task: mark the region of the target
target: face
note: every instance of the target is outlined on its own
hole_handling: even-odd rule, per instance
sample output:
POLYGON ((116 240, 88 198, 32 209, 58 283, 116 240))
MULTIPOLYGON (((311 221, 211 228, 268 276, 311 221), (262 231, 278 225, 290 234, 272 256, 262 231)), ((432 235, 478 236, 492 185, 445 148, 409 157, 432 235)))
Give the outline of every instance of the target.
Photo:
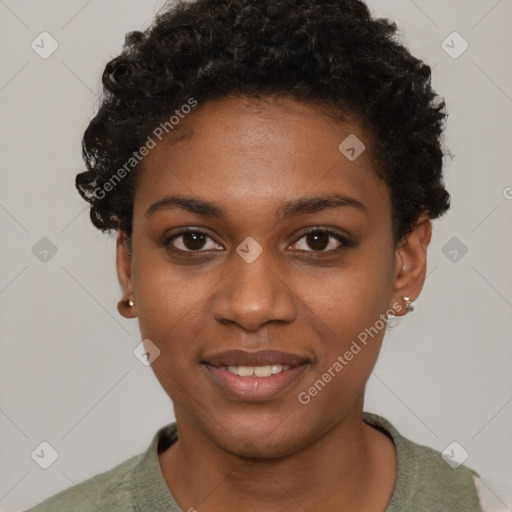
POLYGON ((138 316, 142 339, 151 341, 161 352, 151 364, 156 376, 173 402, 179 427, 189 427, 228 452, 246 455, 283 456, 303 448, 359 410, 366 382, 377 359, 384 332, 382 317, 399 300, 403 259, 392 240, 390 194, 372 169, 369 159, 370 140, 357 123, 340 125, 306 105, 288 99, 270 100, 264 104, 236 98, 208 102, 183 122, 185 137, 162 140, 144 159, 135 194, 131 259, 118 247, 118 271, 123 288, 134 300, 133 316, 138 316), (365 152, 351 161, 337 147, 351 134, 367 145, 365 152))

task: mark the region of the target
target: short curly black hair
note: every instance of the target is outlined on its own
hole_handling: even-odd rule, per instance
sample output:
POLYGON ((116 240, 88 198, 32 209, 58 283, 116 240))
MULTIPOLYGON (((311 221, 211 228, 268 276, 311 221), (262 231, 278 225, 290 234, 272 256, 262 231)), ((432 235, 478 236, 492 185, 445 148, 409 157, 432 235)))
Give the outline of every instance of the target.
POLYGON ((134 195, 139 164, 132 158, 158 126, 193 99, 200 106, 209 100, 235 96, 261 99, 274 96, 288 97, 317 107, 335 118, 354 117, 367 129, 372 142, 370 154, 376 171, 389 189, 392 206, 393 232, 395 243, 411 230, 415 221, 426 211, 431 218, 439 217, 449 208, 450 196, 444 187, 442 172, 444 153, 441 140, 447 114, 445 103, 431 88, 431 68, 412 55, 399 41, 395 24, 386 19, 374 19, 367 6, 359 0, 197 0, 164 6, 147 30, 127 33, 122 52, 107 64, 102 77, 104 91, 98 111, 83 135, 82 152, 87 170, 76 175, 76 187, 83 198, 91 204, 90 216, 94 225, 103 231, 121 229, 131 238, 134 195), (132 161, 133 172, 126 168, 127 161, 132 161), (111 180, 117 172, 117 182, 111 180))

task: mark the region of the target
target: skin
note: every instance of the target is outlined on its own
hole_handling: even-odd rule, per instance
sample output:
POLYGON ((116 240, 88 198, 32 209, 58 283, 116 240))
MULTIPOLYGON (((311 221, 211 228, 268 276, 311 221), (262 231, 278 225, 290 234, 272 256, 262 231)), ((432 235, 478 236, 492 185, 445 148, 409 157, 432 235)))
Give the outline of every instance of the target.
POLYGON ((132 241, 119 230, 117 238, 117 272, 124 296, 118 310, 127 318, 138 317, 142 338, 149 339, 162 351, 152 364, 155 375, 172 400, 180 439, 158 457, 162 472, 176 500, 184 510, 225 511, 251 510, 282 511, 339 509, 385 511, 396 482, 396 453, 391 439, 361 421, 365 385, 376 362, 384 333, 383 328, 306 406, 298 401, 298 393, 308 390, 366 328, 372 327, 383 313, 394 305, 398 316, 407 313, 402 297, 417 298, 425 281, 427 247, 432 236, 429 215, 421 215, 412 231, 395 246, 391 228, 391 204, 388 189, 375 173, 370 160, 371 139, 357 121, 338 123, 308 105, 289 99, 268 98, 264 103, 237 97, 207 102, 181 123, 181 137, 171 134, 145 157, 135 192, 132 241), (270 348, 307 356, 311 363, 292 386, 273 398, 256 404, 231 399, 214 384, 201 362, 208 355, 235 348, 251 351, 270 348), (336 193, 360 200, 365 209, 344 206, 279 220, 278 213, 284 202, 302 197, 325 196, 336 193), (169 193, 190 196, 219 204, 227 213, 223 220, 178 209, 161 209, 146 217, 147 208, 169 193), (351 163, 337 147, 351 133, 366 144, 366 151, 351 163), (264 250, 253 263, 247 263, 235 250, 250 235, 264 250), (349 234, 354 246, 347 246, 328 236, 316 240, 301 230, 324 226, 336 234, 349 234), (207 236, 201 245, 179 237, 163 247, 164 240, 190 226, 200 227, 207 236), (193 258, 194 247, 210 254, 193 258), (124 301, 131 298, 136 305, 127 308, 124 301))

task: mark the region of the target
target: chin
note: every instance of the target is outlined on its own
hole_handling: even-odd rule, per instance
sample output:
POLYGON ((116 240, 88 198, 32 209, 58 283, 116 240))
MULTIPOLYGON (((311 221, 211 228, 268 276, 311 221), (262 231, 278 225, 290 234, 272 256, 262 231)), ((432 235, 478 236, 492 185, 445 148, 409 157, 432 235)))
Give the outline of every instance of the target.
POLYGON ((239 439, 236 443, 230 442, 221 447, 226 451, 236 456, 248 459, 276 459, 288 456, 298 451, 303 444, 294 439, 286 438, 264 438, 245 435, 239 439))
POLYGON ((235 418, 233 422, 221 422, 215 432, 210 432, 211 437, 220 448, 236 456, 247 458, 267 459, 284 457, 293 453, 305 446, 311 436, 306 433, 304 422, 293 420, 291 416, 279 415, 279 417, 266 415, 249 415, 242 418, 235 418), (300 428, 300 433, 296 430, 300 428))

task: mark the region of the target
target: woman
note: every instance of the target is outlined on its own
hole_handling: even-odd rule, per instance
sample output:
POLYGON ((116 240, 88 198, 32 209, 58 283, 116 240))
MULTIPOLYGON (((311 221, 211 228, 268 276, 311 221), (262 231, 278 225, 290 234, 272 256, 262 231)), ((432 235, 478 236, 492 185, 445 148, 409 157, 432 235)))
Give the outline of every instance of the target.
POLYGON ((366 5, 356 0, 307 1, 303 0, 196 0, 160 13, 148 31, 128 33, 123 53, 109 62, 103 74, 104 99, 84 135, 83 152, 87 170, 76 177, 77 190, 91 206, 91 220, 98 229, 117 231, 117 272, 123 293, 118 312, 126 318, 138 318, 146 358, 174 405, 176 422, 160 428, 147 451, 102 474, 49 498, 32 511, 157 511, 306 510, 395 511, 482 511, 477 473, 462 464, 448 464, 438 452, 404 438, 387 419, 363 411, 365 385, 376 362, 388 320, 408 314, 424 285, 432 220, 447 211, 450 197, 443 184, 441 136, 446 115, 443 102, 430 87, 430 67, 411 55, 395 38, 395 24, 371 17, 366 5))

